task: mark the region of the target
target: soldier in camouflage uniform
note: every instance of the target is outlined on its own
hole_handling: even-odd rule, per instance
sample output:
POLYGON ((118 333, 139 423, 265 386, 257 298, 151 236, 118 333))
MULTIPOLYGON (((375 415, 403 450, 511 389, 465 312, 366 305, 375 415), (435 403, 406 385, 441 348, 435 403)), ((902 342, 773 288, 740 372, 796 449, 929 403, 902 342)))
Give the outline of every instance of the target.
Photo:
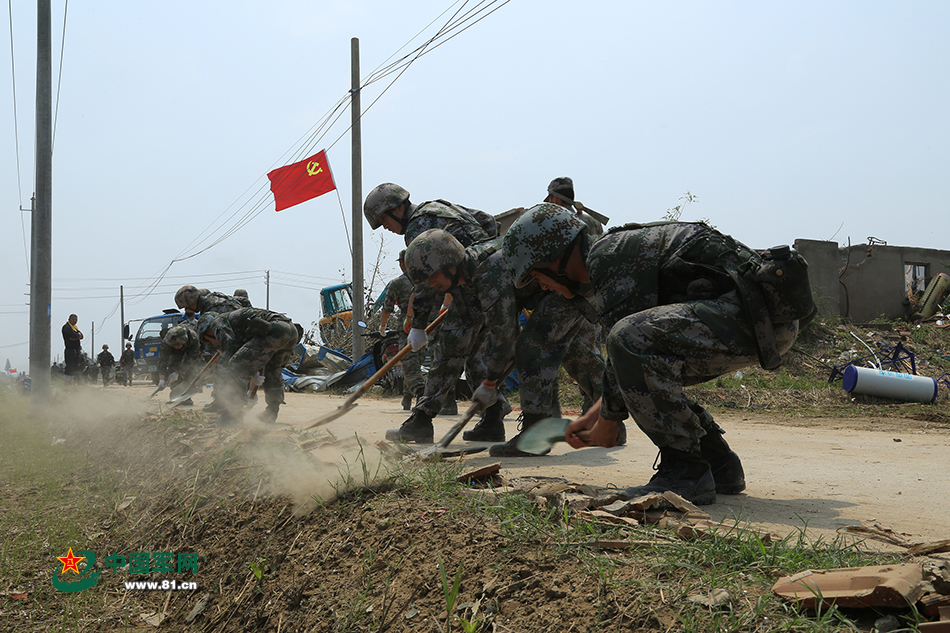
MULTIPOLYGON (((404 259, 405 249, 399 252, 398 261, 403 274, 390 282, 387 288, 381 310, 380 334, 385 335, 390 316, 398 305, 403 321, 397 325, 399 348, 405 347, 412 322, 411 301, 413 294, 413 284, 406 272, 406 267, 404 259)), ((402 405, 404 410, 410 410, 413 397, 419 398, 424 394, 425 382, 421 369, 421 360, 419 354, 408 354, 403 359, 401 363, 403 369, 404 381, 402 405)))
POLYGON ((221 399, 225 408, 218 421, 225 424, 239 422, 243 417, 243 410, 251 394, 256 393, 257 377, 263 375, 263 388, 267 407, 260 417, 264 422, 274 422, 277 418, 280 405, 284 403, 282 369, 292 358, 294 349, 300 338, 300 331, 286 315, 259 308, 242 308, 228 313, 205 312, 198 320, 198 333, 201 339, 215 345, 227 362, 219 363, 221 382, 221 399))
POLYGON ((199 289, 191 285, 185 285, 177 291, 175 297, 176 305, 184 310, 187 318, 193 318, 195 314, 202 314, 208 312, 222 313, 246 307, 251 307, 249 300, 245 297, 227 295, 223 293, 211 291, 207 289, 199 289))
POLYGON ((386 440, 428 443, 433 441, 432 419, 464 366, 468 379, 480 383, 471 398, 486 410, 486 416, 498 417, 507 402, 496 388, 514 361, 514 346, 518 331, 518 310, 510 274, 502 258, 499 239, 482 242, 466 248, 448 232, 440 229, 431 229, 418 237, 408 246, 405 257, 408 274, 415 284, 426 283, 443 293, 450 292, 453 298, 447 313, 457 317, 451 323, 447 317, 441 332, 443 347, 441 356, 436 359, 427 377, 425 393, 413 409, 412 414, 400 428, 387 431, 386 440))
POLYGON ((159 388, 164 388, 167 379, 171 384, 180 380, 188 383, 196 376, 202 352, 202 348, 196 329, 187 322, 170 328, 163 339, 158 358, 159 388))
MULTIPOLYGON (((374 188, 367 196, 364 205, 364 214, 372 230, 382 227, 391 232, 404 236, 407 247, 418 236, 429 229, 443 229, 452 235, 465 247, 497 236, 497 226, 493 217, 486 213, 442 200, 428 201, 414 206, 409 199, 409 192, 397 184, 383 183, 374 188)), ((443 302, 444 293, 430 287, 424 282, 416 286, 412 305, 414 327, 410 330, 407 340, 415 353, 428 343, 424 328, 435 319, 443 302)), ((442 354, 457 356, 461 350, 443 347, 452 343, 443 341, 442 331, 466 329, 464 323, 454 321, 456 313, 449 313, 434 337, 432 355, 435 360, 442 354)), ((453 389, 445 394, 447 398, 443 413, 457 412, 453 389)))
MULTIPOLYGON (((519 372, 522 429, 528 428, 541 419, 561 416, 557 388, 558 371, 561 364, 577 383, 584 400, 584 412, 601 396, 601 376, 605 367, 595 326, 582 316, 570 301, 556 293, 541 288, 536 280, 516 290, 520 308, 531 312, 516 345, 516 360, 519 372)), ((548 198, 544 201, 567 206, 574 205, 572 181, 568 178, 557 178, 548 186, 548 198)), ((504 443, 490 447, 490 455, 498 457, 535 457, 517 448, 520 433, 504 443)), ((484 421, 462 435, 465 440, 495 441, 494 433, 503 433, 503 429, 487 429, 484 421)), ((588 216, 582 216, 578 210, 578 216, 589 221, 602 232, 600 223, 588 216)), ((625 429, 621 423, 623 442, 626 436, 625 429)))
POLYGON ((541 204, 530 209, 515 222, 504 238, 504 253, 517 286, 533 279, 566 297, 588 297, 608 336, 602 399, 596 406, 569 425, 565 439, 575 448, 592 445, 616 446, 619 439, 618 423, 629 415, 660 450, 660 466, 648 484, 626 490, 629 497, 671 490, 698 504, 714 503, 716 493, 735 494, 746 488, 740 459, 722 439, 722 431, 706 410, 686 397, 682 389, 759 362, 767 366, 759 334, 768 327, 775 333, 771 342, 780 355, 790 350, 799 329, 798 319, 772 323, 768 313, 764 315, 741 273, 743 260, 755 263, 757 255, 745 246, 703 224, 670 222, 616 227, 597 239, 589 239, 585 225, 573 214, 552 204, 541 204), (578 431, 589 429, 589 442, 579 438, 578 431))
MULTIPOLYGON (((249 300, 245 297, 228 295, 206 289, 199 289, 191 285, 185 285, 176 292, 175 299, 176 305, 185 311, 186 319, 195 319, 195 314, 216 313, 220 314, 247 307, 251 307, 249 300)), ((214 368, 215 386, 212 392, 212 401, 203 407, 204 411, 211 413, 221 412, 223 408, 217 397, 217 386, 219 373, 222 363, 214 368)), ((227 361, 223 357, 221 361, 227 361)))

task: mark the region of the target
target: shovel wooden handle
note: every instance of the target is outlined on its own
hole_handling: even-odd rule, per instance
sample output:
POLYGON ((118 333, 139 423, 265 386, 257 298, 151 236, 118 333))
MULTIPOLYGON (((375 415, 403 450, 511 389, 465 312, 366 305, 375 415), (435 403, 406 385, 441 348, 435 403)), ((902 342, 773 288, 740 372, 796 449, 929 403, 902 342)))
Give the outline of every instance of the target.
MULTIPOLYGON (((412 351, 411 345, 407 344, 381 368, 362 384, 341 406, 348 406, 367 393, 371 387, 407 355, 412 351)), ((438 327, 445 319, 447 312, 443 312, 425 328, 425 333, 428 335, 438 327)))

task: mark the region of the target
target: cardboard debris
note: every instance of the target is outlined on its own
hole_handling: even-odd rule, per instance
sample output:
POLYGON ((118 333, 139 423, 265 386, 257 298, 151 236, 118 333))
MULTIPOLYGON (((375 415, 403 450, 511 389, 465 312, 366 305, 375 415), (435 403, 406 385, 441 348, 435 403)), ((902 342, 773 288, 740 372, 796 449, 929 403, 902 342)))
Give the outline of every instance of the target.
POLYGON ((950 539, 940 541, 915 545, 908 548, 908 553, 912 555, 918 555, 950 551, 950 539))
POLYGON ((582 511, 577 514, 578 519, 615 524, 624 524, 633 527, 640 527, 640 522, 633 518, 622 516, 616 516, 608 511, 600 510, 592 510, 590 511, 582 511))
POLYGON ((772 587, 772 591, 785 599, 796 602, 805 608, 812 609, 817 607, 819 603, 834 604, 841 607, 904 607, 911 605, 923 596, 925 591, 921 567, 917 564, 891 565, 804 571, 794 575, 780 578, 772 587))
POLYGON ((500 472, 501 466, 500 461, 471 471, 459 476, 457 480, 463 483, 469 483, 476 481, 490 480, 500 472))
POLYGON ((758 530, 747 525, 716 523, 703 519, 685 524, 676 529, 677 534, 685 540, 705 538, 714 535, 734 540, 750 534, 755 534, 764 545, 779 541, 783 538, 775 533, 758 530))
POLYGON ((921 606, 921 610, 927 615, 931 617, 936 617, 941 616, 941 610, 950 609, 950 596, 937 593, 928 593, 919 600, 921 606))

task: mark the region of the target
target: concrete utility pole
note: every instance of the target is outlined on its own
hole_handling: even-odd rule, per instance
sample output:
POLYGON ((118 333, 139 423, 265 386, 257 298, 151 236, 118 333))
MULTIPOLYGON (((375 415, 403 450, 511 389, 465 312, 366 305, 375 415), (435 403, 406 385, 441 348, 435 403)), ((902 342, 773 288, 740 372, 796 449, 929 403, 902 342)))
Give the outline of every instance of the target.
POLYGON ((265 309, 269 310, 269 299, 270 287, 269 280, 270 274, 269 276, 269 270, 265 272, 265 282, 266 292, 265 309))
POLYGON ((36 136, 35 181, 34 194, 35 202, 31 219, 30 351, 30 369, 32 406, 48 403, 50 390, 51 304, 51 246, 52 96, 51 33, 51 0, 37 0, 37 63, 35 132, 36 136))
POLYGON ((364 300, 362 218, 361 130, 360 125, 361 111, 360 90, 359 38, 351 38, 351 112, 352 124, 351 129, 352 151, 352 260, 353 276, 352 281, 353 293, 352 328, 353 350, 353 359, 357 360, 363 355, 364 343, 358 322, 363 320, 364 310, 364 300))
POLYGON ((122 285, 120 285, 120 338, 119 349, 120 353, 124 348, 125 336, 124 303, 124 289, 122 285))

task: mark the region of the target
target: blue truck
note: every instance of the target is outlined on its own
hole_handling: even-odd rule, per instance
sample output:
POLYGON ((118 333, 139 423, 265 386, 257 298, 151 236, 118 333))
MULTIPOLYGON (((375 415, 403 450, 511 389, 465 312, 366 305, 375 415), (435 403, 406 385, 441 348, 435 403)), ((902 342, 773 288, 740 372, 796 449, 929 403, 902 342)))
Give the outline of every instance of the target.
POLYGON ((124 332, 126 340, 132 340, 135 354, 135 376, 147 376, 150 381, 157 385, 159 379, 158 368, 158 359, 163 338, 168 329, 183 322, 185 318, 184 314, 176 309, 164 309, 163 314, 143 319, 133 339, 130 328, 131 322, 125 325, 124 332))

